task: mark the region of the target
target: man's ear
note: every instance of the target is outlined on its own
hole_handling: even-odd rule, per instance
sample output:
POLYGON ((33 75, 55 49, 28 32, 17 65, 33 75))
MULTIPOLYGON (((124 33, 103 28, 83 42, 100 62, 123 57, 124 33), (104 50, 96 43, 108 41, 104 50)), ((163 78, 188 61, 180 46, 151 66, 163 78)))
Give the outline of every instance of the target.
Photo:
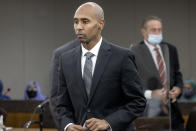
POLYGON ((99 25, 100 30, 103 30, 105 22, 104 20, 100 20, 99 25))
POLYGON ((143 37, 147 36, 146 35, 146 30, 143 28, 140 30, 143 37))
POLYGON ((143 28, 140 30, 142 35, 144 36, 145 32, 145 30, 143 28))

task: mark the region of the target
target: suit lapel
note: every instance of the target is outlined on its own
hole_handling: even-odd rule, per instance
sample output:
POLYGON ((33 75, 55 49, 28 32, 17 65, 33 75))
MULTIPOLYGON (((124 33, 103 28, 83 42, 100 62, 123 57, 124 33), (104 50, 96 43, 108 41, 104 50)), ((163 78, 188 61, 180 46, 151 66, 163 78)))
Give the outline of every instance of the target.
POLYGON ((110 55, 111 57, 111 52, 110 48, 111 48, 109 44, 105 41, 103 40, 101 45, 100 48, 97 59, 94 72, 93 77, 91 89, 90 96, 88 100, 88 104, 89 104, 96 90, 98 82, 99 82, 102 75, 104 71, 106 65, 109 60, 110 55))
MULTIPOLYGON (((169 50, 167 45, 165 44, 160 44, 164 59, 166 67, 167 77, 167 84, 170 85, 170 71, 169 68, 170 70, 169 65, 170 65, 169 58, 169 50)), ((169 86, 168 85, 168 87, 169 87, 169 86)))
POLYGON ((156 77, 157 75, 157 78, 161 78, 160 77, 159 73, 155 64, 152 56, 148 48, 145 44, 144 42, 142 43, 141 44, 141 49, 142 49, 140 53, 143 54, 143 59, 144 57, 143 61, 145 62, 142 62, 146 64, 145 65, 147 68, 148 69, 152 71, 152 74, 153 72, 156 77))
POLYGON ((76 74, 75 78, 73 78, 77 80, 78 87, 80 87, 77 89, 81 90, 81 91, 84 96, 83 98, 85 99, 85 102, 87 102, 88 98, 85 87, 84 82, 82 78, 81 63, 81 46, 77 46, 75 49, 75 53, 74 57, 75 65, 73 66, 76 66, 74 71, 76 72, 73 74, 76 74))

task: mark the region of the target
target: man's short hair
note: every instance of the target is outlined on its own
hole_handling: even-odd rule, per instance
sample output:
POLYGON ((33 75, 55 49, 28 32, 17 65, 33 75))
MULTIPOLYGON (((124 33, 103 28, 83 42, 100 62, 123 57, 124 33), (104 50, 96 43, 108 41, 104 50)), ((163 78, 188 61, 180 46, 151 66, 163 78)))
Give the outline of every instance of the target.
POLYGON ((143 19, 142 23, 141 28, 146 28, 146 25, 149 21, 154 20, 160 21, 162 24, 162 19, 156 16, 147 16, 147 17, 143 19))

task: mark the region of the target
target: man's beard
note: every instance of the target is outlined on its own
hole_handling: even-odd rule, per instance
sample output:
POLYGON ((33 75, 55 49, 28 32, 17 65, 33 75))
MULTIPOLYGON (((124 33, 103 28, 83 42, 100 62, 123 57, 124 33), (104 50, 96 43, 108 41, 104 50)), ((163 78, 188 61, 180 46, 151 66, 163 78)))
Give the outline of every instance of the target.
POLYGON ((89 45, 90 41, 91 40, 86 39, 88 40, 80 40, 81 43, 87 45, 89 45))

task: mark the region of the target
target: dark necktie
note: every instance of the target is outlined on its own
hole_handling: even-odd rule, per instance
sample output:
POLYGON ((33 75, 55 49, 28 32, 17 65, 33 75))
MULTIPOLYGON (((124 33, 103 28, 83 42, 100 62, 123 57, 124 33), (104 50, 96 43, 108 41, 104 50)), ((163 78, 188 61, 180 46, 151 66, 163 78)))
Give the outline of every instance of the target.
POLYGON ((92 59, 91 61, 92 56, 93 56, 95 55, 90 52, 88 52, 85 54, 86 58, 86 59, 83 72, 83 78, 86 90, 88 97, 90 95, 90 91, 92 82, 92 59))
POLYGON ((164 88, 167 88, 167 84, 166 73, 166 68, 165 68, 163 59, 158 48, 156 47, 153 49, 155 50, 157 55, 156 56, 158 67, 158 69, 160 76, 161 81, 164 88))

